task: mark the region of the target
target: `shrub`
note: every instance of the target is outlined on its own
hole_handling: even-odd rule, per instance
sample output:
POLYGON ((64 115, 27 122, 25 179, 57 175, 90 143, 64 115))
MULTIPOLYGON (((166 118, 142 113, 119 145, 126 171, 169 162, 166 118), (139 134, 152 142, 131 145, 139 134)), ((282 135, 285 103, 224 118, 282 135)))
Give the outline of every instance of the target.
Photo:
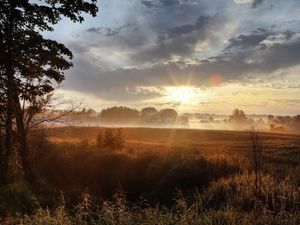
POLYGON ((123 148, 125 142, 122 129, 121 128, 115 129, 110 128, 106 128, 105 131, 104 136, 103 136, 101 131, 98 132, 96 139, 96 147, 99 149, 108 148, 112 150, 119 150, 123 148))
POLYGON ((0 188, 0 215, 6 212, 17 213, 24 213, 32 211, 37 205, 37 200, 36 196, 32 193, 32 191, 29 186, 22 182, 16 182, 0 188))

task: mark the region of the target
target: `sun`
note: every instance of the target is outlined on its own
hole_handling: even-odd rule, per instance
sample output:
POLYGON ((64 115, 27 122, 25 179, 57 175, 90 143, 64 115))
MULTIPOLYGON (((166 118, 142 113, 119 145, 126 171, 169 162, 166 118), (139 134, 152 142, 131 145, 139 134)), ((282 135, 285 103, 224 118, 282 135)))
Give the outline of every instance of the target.
POLYGON ((169 94, 172 99, 173 100, 178 101, 182 103, 188 103, 192 101, 195 94, 192 87, 186 86, 182 86, 178 87, 170 87, 168 91, 169 91, 169 94))
POLYGON ((175 97, 182 102, 187 102, 191 100, 192 96, 193 95, 186 90, 181 90, 176 93, 174 93, 175 97))

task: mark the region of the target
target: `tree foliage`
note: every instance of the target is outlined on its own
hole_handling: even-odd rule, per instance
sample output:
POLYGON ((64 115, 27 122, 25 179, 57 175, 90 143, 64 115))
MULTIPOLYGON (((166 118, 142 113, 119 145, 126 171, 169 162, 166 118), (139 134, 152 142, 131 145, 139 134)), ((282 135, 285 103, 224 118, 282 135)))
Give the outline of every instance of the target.
POLYGON ((31 176, 30 161, 27 145, 27 135, 30 124, 35 114, 41 111, 49 101, 56 84, 62 82, 65 77, 64 71, 68 69, 72 66, 72 52, 62 44, 44 37, 41 32, 54 30, 53 25, 59 23, 63 18, 67 18, 74 22, 83 22, 83 13, 87 13, 95 16, 97 11, 96 0, 92 0, 88 1, 82 0, 71 1, 67 0, 41 0, 37 1, 23 0, 2 0, 0 3, 0 67, 1 77, 0 81, 1 109, 1 123, 4 134, 3 142, 1 140, 1 165, 3 173, 1 179, 6 179, 8 159, 13 147, 13 138, 17 140, 15 147, 19 151, 21 158, 21 162, 27 179, 31 176))
POLYGON ((135 109, 128 108, 128 107, 119 106, 116 106, 102 110, 101 114, 100 115, 101 121, 105 122, 106 123, 130 123, 135 122, 138 120, 139 116, 139 111, 135 109))
POLYGON ((248 118, 246 114, 245 114, 243 110, 235 109, 234 108, 232 115, 229 116, 228 122, 235 124, 250 124, 254 122, 252 119, 248 118))
POLYGON ((177 122, 178 117, 178 113, 173 109, 162 109, 159 111, 153 107, 148 107, 144 108, 140 111, 126 107, 122 106, 113 106, 115 107, 108 108, 101 111, 100 116, 101 121, 105 123, 114 124, 126 124, 130 123, 139 124, 150 124, 154 125, 173 124, 177 122))

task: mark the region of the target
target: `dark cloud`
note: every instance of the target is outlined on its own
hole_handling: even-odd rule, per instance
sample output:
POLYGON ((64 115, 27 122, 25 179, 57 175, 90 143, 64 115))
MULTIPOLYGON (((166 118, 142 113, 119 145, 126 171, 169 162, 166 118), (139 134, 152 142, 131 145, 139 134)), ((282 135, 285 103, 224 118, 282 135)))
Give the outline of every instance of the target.
POLYGON ((142 0, 141 3, 142 4, 147 7, 150 8, 157 7, 157 6, 156 2, 148 0, 142 0))
POLYGON ((157 8, 163 6, 167 7, 169 6, 181 4, 184 4, 191 1, 189 0, 140 0, 141 4, 149 8, 153 8, 155 7, 157 8))
POLYGON ((276 41, 280 35, 284 37, 285 40, 290 40, 295 34, 296 33, 291 31, 279 32, 269 31, 265 29, 261 28, 258 28, 250 34, 246 35, 247 34, 239 34, 238 36, 231 38, 228 40, 229 44, 226 48, 227 50, 232 49, 236 49, 236 48, 240 49, 257 48, 266 48, 266 44, 262 41, 268 40, 272 42, 272 41, 276 41))
POLYGON ((172 28, 158 35, 156 43, 150 47, 140 50, 136 52, 132 55, 133 59, 137 61, 158 61, 162 59, 170 59, 173 55, 180 56, 190 56, 195 50, 196 45, 199 41, 203 41, 208 37, 210 29, 213 25, 215 17, 204 16, 200 16, 194 24, 188 24, 172 28))
POLYGON ((254 0, 253 4, 252 2, 252 7, 255 8, 259 6, 259 5, 263 3, 264 0, 254 0))
POLYGON ((102 34, 108 36, 114 36, 118 34, 124 30, 130 27, 135 26, 135 24, 133 23, 128 23, 126 24, 115 28, 103 27, 92 27, 87 29, 86 32, 98 34, 102 34))
POLYGON ((232 38, 229 39, 229 44, 227 47, 227 49, 238 48, 245 49, 251 47, 257 47, 262 41, 266 39, 272 34, 268 32, 269 31, 259 29, 261 30, 258 30, 252 34, 248 35, 241 34, 236 37, 232 38))

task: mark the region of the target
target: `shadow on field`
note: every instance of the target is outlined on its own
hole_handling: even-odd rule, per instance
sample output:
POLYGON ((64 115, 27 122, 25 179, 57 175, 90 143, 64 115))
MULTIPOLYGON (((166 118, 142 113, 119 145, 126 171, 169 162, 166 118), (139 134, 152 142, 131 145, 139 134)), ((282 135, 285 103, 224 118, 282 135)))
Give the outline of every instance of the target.
POLYGON ((198 151, 166 151, 162 152, 152 151, 111 151, 107 149, 100 150, 85 143, 81 144, 47 144, 43 146, 43 150, 38 152, 35 158, 35 170, 40 180, 47 184, 51 191, 62 191, 72 199, 80 196, 83 192, 87 192, 98 199, 105 199, 109 198, 117 191, 121 189, 126 193, 128 200, 133 201, 138 200, 141 196, 147 199, 150 199, 152 203, 159 202, 168 205, 170 202, 176 189, 187 191, 206 186, 213 180, 240 172, 242 171, 238 158, 219 155, 203 158, 198 151))

